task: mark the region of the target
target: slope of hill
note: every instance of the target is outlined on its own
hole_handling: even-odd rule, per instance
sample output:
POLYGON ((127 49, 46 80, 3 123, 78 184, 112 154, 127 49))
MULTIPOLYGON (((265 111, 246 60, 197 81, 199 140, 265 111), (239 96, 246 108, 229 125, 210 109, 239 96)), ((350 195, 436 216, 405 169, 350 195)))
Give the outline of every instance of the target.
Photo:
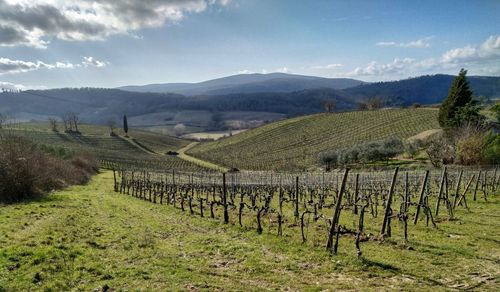
POLYGON ((278 92, 288 92, 297 91, 314 88, 322 88, 343 89, 364 84, 364 82, 358 80, 345 78, 327 78, 280 73, 260 74, 241 74, 215 79, 197 83, 176 83, 154 84, 139 86, 127 86, 119 87, 119 89, 138 92, 151 92, 164 93, 168 92, 192 96, 195 95, 213 95, 239 93, 278 92))
POLYGON ((439 128, 437 120, 437 109, 402 109, 349 112, 333 114, 321 114, 299 117, 276 122, 230 137, 207 143, 202 143, 190 150, 188 154, 229 167, 253 170, 296 170, 317 165, 319 153, 329 150, 340 149, 365 142, 380 140, 389 137, 407 138, 426 130, 439 128))
MULTIPOLYGON (((210 81, 214 86, 207 91, 218 95, 207 95, 187 96, 176 94, 141 92, 133 92, 116 89, 90 88, 72 89, 31 90, 18 93, 5 92, 0 94, 0 113, 24 120, 45 120, 49 117, 60 117, 65 113, 70 111, 78 113, 81 119, 87 123, 105 123, 111 119, 119 122, 125 113, 131 121, 142 120, 132 118, 158 113, 159 120, 147 125, 152 126, 169 124, 173 126, 184 121, 171 119, 164 123, 171 115, 176 116, 193 111, 208 114, 208 124, 216 114, 231 112, 262 112, 286 115, 290 116, 322 112, 325 99, 335 101, 337 111, 355 109, 359 101, 377 96, 381 96, 387 106, 410 105, 414 103, 427 104, 439 103, 446 96, 453 77, 449 75, 441 75, 425 76, 397 81, 366 84, 354 87, 339 89, 327 88, 328 83, 340 81, 336 79, 328 79, 303 76, 277 74, 243 76, 238 75, 210 81), (321 86, 321 88, 311 88, 290 92, 307 86, 321 86), (241 84, 243 78, 248 81, 248 77, 253 82, 241 84), (272 79, 261 79, 270 78, 269 75, 276 76, 272 79)), ((500 77, 488 77, 470 76, 469 79, 474 95, 489 98, 500 97, 500 77)), ((195 132, 204 131, 203 125, 192 125, 195 132)))
POLYGON ((71 150, 88 152, 94 154, 98 159, 129 166, 136 167, 167 170, 170 169, 189 171, 199 170, 201 168, 194 164, 174 156, 162 155, 169 151, 175 151, 187 145, 189 141, 145 131, 133 130, 129 131, 131 138, 127 139, 119 136, 109 136, 109 130, 105 127, 86 125, 81 125, 79 128, 82 134, 73 134, 54 132, 46 130, 47 126, 40 123, 31 123, 27 124, 21 124, 5 130, 0 130, 0 134, 5 131, 10 134, 14 134, 31 140, 38 144, 71 150))
MULTIPOLYGON (((372 83, 346 89, 344 91, 351 94, 356 97, 363 98, 377 96, 384 97, 391 105, 399 104, 410 105, 414 103, 431 104, 439 103, 447 96, 450 85, 455 77, 451 75, 429 75, 396 81, 372 83)), ((468 76, 467 78, 470 83, 471 88, 475 96, 496 97, 500 97, 500 77, 474 76, 468 76)))

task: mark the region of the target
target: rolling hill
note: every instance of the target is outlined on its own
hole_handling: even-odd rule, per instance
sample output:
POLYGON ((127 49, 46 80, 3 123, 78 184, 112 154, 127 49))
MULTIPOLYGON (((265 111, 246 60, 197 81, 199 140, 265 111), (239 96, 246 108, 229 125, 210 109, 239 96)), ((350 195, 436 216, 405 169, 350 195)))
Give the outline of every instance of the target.
POLYGON ((128 91, 141 92, 172 93, 182 94, 190 96, 199 95, 221 95, 237 93, 281 92, 289 92, 298 91, 315 88, 320 88, 343 89, 364 84, 364 82, 359 80, 344 78, 327 78, 280 73, 260 74, 241 74, 215 79, 197 83, 175 83, 153 84, 138 86, 126 86, 117 88, 128 91))
POLYGON ((202 143, 187 152, 193 156, 229 167, 250 170, 295 170, 313 167, 318 164, 318 154, 325 151, 340 149, 369 141, 381 140, 388 137, 394 137, 407 138, 426 130, 439 128, 436 109, 420 108, 422 109, 399 109, 372 111, 362 111, 331 114, 319 114, 299 117, 276 122, 226 138, 212 142, 202 143))
MULTIPOLYGON (((375 96, 379 96, 385 99, 389 104, 396 105, 410 105, 414 103, 427 104, 433 104, 440 103, 447 96, 449 88, 455 76, 438 74, 439 75, 428 75, 396 81, 371 83, 362 85, 355 87, 343 90, 354 97, 363 98, 375 96)), ((467 78, 475 96, 483 96, 487 98, 496 97, 500 97, 500 77, 474 76, 468 76, 467 78)))
POLYGON ((94 154, 98 159, 120 165, 150 169, 160 169, 164 171, 171 169, 190 171, 201 170, 199 166, 174 156, 164 155, 167 151, 176 151, 190 143, 189 141, 168 136, 133 129, 129 131, 130 139, 119 136, 110 136, 108 128, 99 126, 87 125, 78 126, 82 134, 55 132, 47 130, 47 125, 40 123, 28 123, 26 124, 21 124, 5 129, 0 129, 0 135, 5 134, 12 134, 26 138, 40 144, 58 149, 63 148, 68 150, 88 152, 94 154))
MULTIPOLYGON (((228 128, 227 123, 221 123, 216 127, 212 122, 221 117, 234 116, 234 111, 248 117, 250 113, 262 112, 264 116, 285 116, 289 117, 322 112, 324 100, 335 101, 335 111, 343 111, 356 109, 360 101, 379 96, 388 107, 411 105, 415 103, 426 104, 438 104, 447 95, 453 76, 449 75, 440 75, 424 76, 397 81, 361 84, 356 80, 332 79, 275 73, 266 75, 260 74, 238 75, 200 83, 198 90, 205 94, 192 96, 170 93, 134 92, 117 89, 93 88, 72 89, 68 88, 44 90, 29 90, 18 93, 8 92, 0 92, 0 112, 18 120, 45 120, 49 117, 59 117, 68 112, 77 112, 84 122, 103 124, 112 119, 118 122, 125 113, 130 118, 131 126, 165 126, 173 127, 180 122, 186 125, 189 131, 224 130, 228 128), (203 122, 194 123, 181 117, 202 115, 206 117, 203 122), (341 89, 331 87, 355 86, 341 89), (134 125, 133 121, 138 121, 138 125, 134 125), (312 86, 316 88, 305 88, 312 86)), ((468 79, 475 96, 483 96, 487 99, 500 98, 500 77, 469 76, 468 79)), ((232 120, 236 125, 251 122, 247 119, 232 120)), ((257 118, 258 125, 275 119, 257 118)))

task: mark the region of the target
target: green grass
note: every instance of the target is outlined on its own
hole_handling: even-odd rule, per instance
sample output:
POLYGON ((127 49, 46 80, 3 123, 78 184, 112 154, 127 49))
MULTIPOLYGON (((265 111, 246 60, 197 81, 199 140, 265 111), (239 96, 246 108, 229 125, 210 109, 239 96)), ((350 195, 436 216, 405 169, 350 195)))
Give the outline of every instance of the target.
POLYGON ((407 138, 429 129, 439 128, 436 109, 394 109, 388 110, 350 112, 333 114, 318 114, 279 121, 220 140, 201 144, 186 152, 196 157, 229 167, 253 170, 296 170, 305 168, 318 167, 318 154, 325 151, 341 149, 365 142, 380 140, 389 137, 407 138))
MULTIPOLYGON (((265 228, 264 234, 257 235, 253 226, 242 228, 236 226, 233 214, 229 225, 221 224, 221 212, 217 211, 217 219, 201 218, 168 206, 155 204, 112 192, 112 174, 108 172, 98 175, 88 186, 76 186, 36 201, 0 206, 0 290, 13 291, 44 290, 48 291, 75 290, 91 290, 106 287, 118 290, 304 290, 315 291, 343 289, 358 290, 449 290, 473 288, 497 292, 500 285, 500 203, 497 195, 489 197, 489 202, 469 200, 471 213, 458 209, 455 220, 448 221, 441 218, 437 230, 420 223, 416 226, 410 225, 410 250, 397 239, 387 242, 370 241, 362 243, 363 259, 356 258, 353 240, 349 235, 341 237, 338 255, 332 256, 323 249, 324 242, 315 243, 312 239, 304 245, 284 229, 285 237, 278 237, 265 228)), ((353 224, 348 216, 341 219, 341 224, 353 224)), ((400 227, 394 222, 393 234, 400 234, 400 227)), ((367 232, 379 229, 372 225, 367 232)))

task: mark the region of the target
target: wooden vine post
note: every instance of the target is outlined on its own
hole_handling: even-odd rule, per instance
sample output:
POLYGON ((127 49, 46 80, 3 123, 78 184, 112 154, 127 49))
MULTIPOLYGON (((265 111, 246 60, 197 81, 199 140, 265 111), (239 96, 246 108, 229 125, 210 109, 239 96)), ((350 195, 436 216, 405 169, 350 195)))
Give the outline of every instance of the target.
POLYGON ((295 209, 294 214, 296 221, 297 222, 298 222, 299 216, 299 178, 300 177, 296 176, 295 187, 295 209))
POLYGON ((441 200, 443 200, 442 193, 443 195, 443 190, 445 182, 446 175, 447 169, 446 167, 445 167, 442 174, 441 179, 438 195, 438 199, 436 204, 436 208, 435 215, 437 217, 439 213, 439 209, 441 200))
POLYGON ((421 208, 424 202, 424 196, 428 179, 429 175, 429 170, 426 170, 426 171, 420 194, 419 201, 418 201, 416 213, 415 212, 414 224, 417 224, 418 219, 420 211, 421 208))
POLYGON ((391 212, 391 203, 395 185, 399 168, 397 167, 396 166, 391 184, 387 200, 386 205, 381 232, 380 234, 383 236, 386 235, 386 229, 388 229, 391 227, 388 227, 390 223, 389 223, 391 212))
POLYGON ((338 223, 338 221, 341 209, 341 203, 343 194, 345 190, 349 170, 350 169, 346 168, 342 182, 338 197, 336 203, 330 229, 327 244, 327 250, 333 251, 336 252, 336 250, 332 250, 333 244, 333 237, 335 233, 339 231, 337 227, 338 223))
POLYGON ((226 173, 223 173, 223 199, 224 217, 224 222, 225 224, 229 223, 228 205, 227 202, 227 196, 226 177, 226 173))

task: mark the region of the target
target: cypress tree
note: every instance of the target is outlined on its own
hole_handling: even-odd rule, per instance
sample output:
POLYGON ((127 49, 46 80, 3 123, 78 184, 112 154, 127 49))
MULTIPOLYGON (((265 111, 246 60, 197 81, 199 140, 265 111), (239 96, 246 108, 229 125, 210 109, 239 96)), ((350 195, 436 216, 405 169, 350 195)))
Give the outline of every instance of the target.
POLYGON ((447 98, 443 102, 440 108, 439 113, 439 123, 441 127, 446 128, 457 126, 459 122, 457 118, 457 114, 461 108, 469 104, 472 100, 472 92, 470 89, 469 84, 466 78, 467 71, 462 68, 459 73, 459 74, 453 81, 451 86, 447 98))
POLYGON ((127 117, 125 114, 123 117, 123 129, 126 135, 128 135, 128 124, 127 117))

